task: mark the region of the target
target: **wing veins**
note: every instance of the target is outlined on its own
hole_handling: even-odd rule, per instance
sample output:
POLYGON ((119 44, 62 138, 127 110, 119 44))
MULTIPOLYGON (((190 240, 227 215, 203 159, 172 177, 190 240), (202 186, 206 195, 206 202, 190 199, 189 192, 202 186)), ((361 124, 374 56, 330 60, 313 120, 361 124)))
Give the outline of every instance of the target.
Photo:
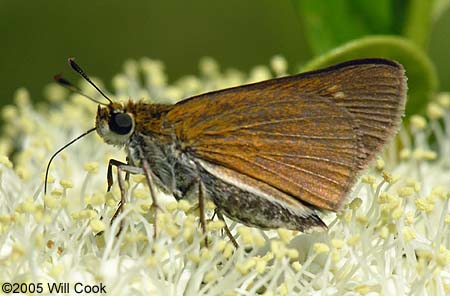
MULTIPOLYGON (((204 148, 200 146, 195 146, 194 150, 204 152, 211 152, 211 153, 227 155, 234 156, 234 154, 226 153, 224 153, 223 149, 219 149, 204 148)), ((344 154, 348 156, 354 156, 353 153, 346 152, 344 149, 344 151, 340 151, 339 154, 344 154)), ((214 143, 212 144, 208 144, 209 147, 216 146, 218 146, 223 147, 223 143, 214 143)), ((306 156, 304 155, 298 154, 300 155, 298 156, 306 156)), ((338 146, 341 147, 342 149, 342 146, 338 146)), ((346 148, 348 148, 347 146, 346 148)))
POLYGON ((235 131, 242 129, 247 129, 270 124, 273 124, 289 122, 301 121, 309 119, 326 118, 347 118, 344 116, 312 116, 308 117, 303 117, 287 118, 279 120, 273 120, 258 122, 252 124, 236 126, 233 127, 228 129, 224 129, 217 131, 206 131, 201 134, 207 134, 211 135, 215 134, 220 133, 235 131))
MULTIPOLYGON (((363 92, 359 91, 357 95, 359 96, 351 99, 353 101, 360 101, 381 102, 393 102, 392 98, 389 98, 379 97, 380 95, 389 96, 393 96, 397 95, 397 93, 389 92, 379 92, 375 95, 371 92, 363 92)), ((349 92, 348 88, 347 90, 343 90, 341 91, 345 93, 344 94, 349 92)), ((349 97, 348 95, 344 95, 344 99, 349 97)), ((351 95, 354 96, 354 94, 351 95)))
POLYGON ((264 135, 279 136, 299 138, 309 139, 328 140, 353 140, 353 137, 347 137, 327 136, 312 136, 296 134, 290 134, 273 132, 259 131, 253 131, 249 130, 248 132, 255 135, 264 135))
MULTIPOLYGON (((382 124, 388 124, 392 123, 392 120, 390 119, 381 118, 376 116, 376 114, 373 116, 375 117, 367 116, 371 114, 365 114, 362 116, 358 116, 356 117, 360 120, 366 120, 376 122, 382 124)), ((360 114, 359 112, 358 114, 360 114)))
MULTIPOLYGON (((239 107, 233 108, 214 116, 215 120, 223 118, 238 111, 241 111, 246 109, 250 107, 251 108, 252 106, 246 104, 239 107)), ((291 103, 296 102, 299 100, 297 99, 289 99, 287 100, 269 101, 263 102, 265 103, 260 103, 260 106, 270 106, 275 104, 286 103, 291 103)), ((202 123, 202 121, 200 121, 196 123, 191 127, 194 128, 198 126, 198 125, 202 123)))
POLYGON ((291 168, 311 175, 333 183, 339 186, 341 186, 341 184, 340 182, 328 177, 318 173, 316 173, 307 169, 306 169, 289 164, 283 162, 275 159, 263 156, 260 156, 263 158, 277 163, 291 168))
MULTIPOLYGON (((307 192, 314 196, 315 196, 321 200, 325 200, 326 201, 325 199, 316 193, 312 192, 311 190, 307 189, 290 179, 285 177, 285 176, 277 174, 276 172, 264 166, 254 162, 250 161, 247 159, 246 158, 234 155, 232 156, 243 160, 261 168, 262 169, 266 170, 271 173, 285 180, 298 186, 307 192)), ((277 189, 281 189, 281 190, 283 189, 279 188, 277 189)), ((273 187, 277 188, 276 186, 273 187)))
MULTIPOLYGON (((268 168, 267 167, 252 161, 244 157, 236 155, 237 154, 228 154, 229 156, 240 159, 246 162, 258 167, 271 173, 291 183, 296 185, 306 192, 307 192, 313 196, 315 196, 319 199, 326 202, 327 200, 325 199, 320 195, 310 190, 288 178, 283 175, 281 175, 276 172, 275 171, 268 168)), ((217 151, 209 151, 216 154, 228 155, 225 153, 217 151)), ((283 191, 282 189, 277 187, 278 186, 270 185, 272 186, 279 189, 283 191)), ((244 171, 239 173, 244 173, 245 175, 244 171)))
POLYGON ((291 154, 271 153, 260 153, 259 155, 279 156, 284 157, 294 158, 303 159, 307 159, 320 161, 328 163, 335 164, 352 169, 353 167, 352 165, 347 163, 330 159, 326 158, 319 157, 306 155, 291 154))

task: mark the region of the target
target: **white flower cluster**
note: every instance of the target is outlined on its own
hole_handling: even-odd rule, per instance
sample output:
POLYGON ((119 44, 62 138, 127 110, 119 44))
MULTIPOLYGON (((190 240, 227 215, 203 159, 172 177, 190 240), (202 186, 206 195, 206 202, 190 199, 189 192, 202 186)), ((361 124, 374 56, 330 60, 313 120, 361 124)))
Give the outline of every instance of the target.
MULTIPOLYGON (((413 116, 405 123, 396 139, 355 187, 346 205, 338 214, 327 214, 328 232, 304 234, 281 229, 265 232, 227 221, 240 246, 237 250, 223 233, 224 222, 217 220, 209 221, 207 234, 209 243, 205 245, 196 208, 186 201, 175 202, 172 197, 164 196, 163 212, 158 215, 158 236, 153 238, 153 210, 147 186, 142 176, 133 176, 127 184, 127 204, 122 214, 110 225, 120 195, 116 183, 111 192, 106 193, 106 164, 112 158, 123 160, 124 154, 105 144, 95 135, 90 135, 66 149, 56 159, 51 167, 48 194, 43 194, 43 175, 47 161, 54 151, 94 124, 96 105, 78 95, 69 95, 60 86, 50 85, 47 91, 47 103, 35 107, 30 104, 26 89, 17 92, 15 105, 8 106, 1 111, 6 127, 0 142, 0 258, 0 283, 104 283, 108 295, 353 295, 448 295, 450 291, 450 213, 448 204, 450 196, 450 95, 441 93, 429 106, 427 117, 413 116)), ((161 62, 148 59, 125 62, 125 71, 114 78, 114 100, 125 100, 129 98, 146 99, 150 102, 174 102, 186 97, 208 91, 266 79, 286 73, 287 63, 282 57, 272 59, 271 67, 257 66, 248 76, 236 70, 221 71, 215 61, 209 58, 202 60, 199 76, 186 76, 170 86, 161 62)), ((99 96, 85 82, 81 89, 90 96, 99 96)), ((215 205, 207 202, 207 209, 211 212, 215 205)))

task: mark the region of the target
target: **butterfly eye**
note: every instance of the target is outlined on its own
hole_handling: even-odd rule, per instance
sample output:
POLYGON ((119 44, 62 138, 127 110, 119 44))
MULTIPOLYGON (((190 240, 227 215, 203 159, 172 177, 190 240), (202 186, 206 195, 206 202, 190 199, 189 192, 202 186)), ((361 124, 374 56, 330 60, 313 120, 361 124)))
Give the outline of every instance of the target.
POLYGON ((125 113, 116 113, 111 115, 111 117, 109 121, 109 126, 110 130, 120 135, 125 135, 129 133, 132 129, 133 125, 133 121, 131 116, 129 114, 125 113))

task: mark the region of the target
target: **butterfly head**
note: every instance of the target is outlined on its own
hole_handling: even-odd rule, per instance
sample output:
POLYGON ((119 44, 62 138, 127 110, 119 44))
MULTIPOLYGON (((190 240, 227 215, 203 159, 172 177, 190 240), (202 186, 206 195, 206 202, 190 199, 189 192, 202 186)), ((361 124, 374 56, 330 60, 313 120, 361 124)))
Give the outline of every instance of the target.
POLYGON ((106 107, 99 106, 97 111, 96 122, 96 130, 98 134, 102 137, 105 142, 112 145, 121 146, 125 145, 129 140, 135 129, 135 122, 133 114, 127 110, 123 104, 115 102, 105 106, 106 107))

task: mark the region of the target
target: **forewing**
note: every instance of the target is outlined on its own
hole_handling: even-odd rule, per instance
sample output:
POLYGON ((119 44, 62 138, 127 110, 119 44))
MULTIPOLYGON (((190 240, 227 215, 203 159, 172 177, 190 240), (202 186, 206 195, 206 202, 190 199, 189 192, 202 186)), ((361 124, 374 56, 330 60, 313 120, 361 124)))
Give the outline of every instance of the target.
POLYGON ((360 169, 365 168, 372 158, 379 153, 385 143, 389 141, 397 132, 404 114, 407 88, 405 70, 401 65, 393 61, 381 59, 366 59, 352 61, 305 74, 311 79, 298 79, 298 85, 304 92, 327 97, 340 107, 344 107, 353 117, 355 122, 358 126, 358 131, 360 135, 359 151, 361 155, 358 164, 360 169))
POLYGON ((189 99, 178 104, 167 114, 167 120, 175 126, 175 132, 183 147, 190 155, 233 170, 266 183, 298 199, 320 208, 334 210, 338 208, 353 184, 357 174, 395 131, 404 107, 405 80, 402 67, 393 62, 382 60, 365 60, 341 65, 323 70, 210 93, 189 99))

